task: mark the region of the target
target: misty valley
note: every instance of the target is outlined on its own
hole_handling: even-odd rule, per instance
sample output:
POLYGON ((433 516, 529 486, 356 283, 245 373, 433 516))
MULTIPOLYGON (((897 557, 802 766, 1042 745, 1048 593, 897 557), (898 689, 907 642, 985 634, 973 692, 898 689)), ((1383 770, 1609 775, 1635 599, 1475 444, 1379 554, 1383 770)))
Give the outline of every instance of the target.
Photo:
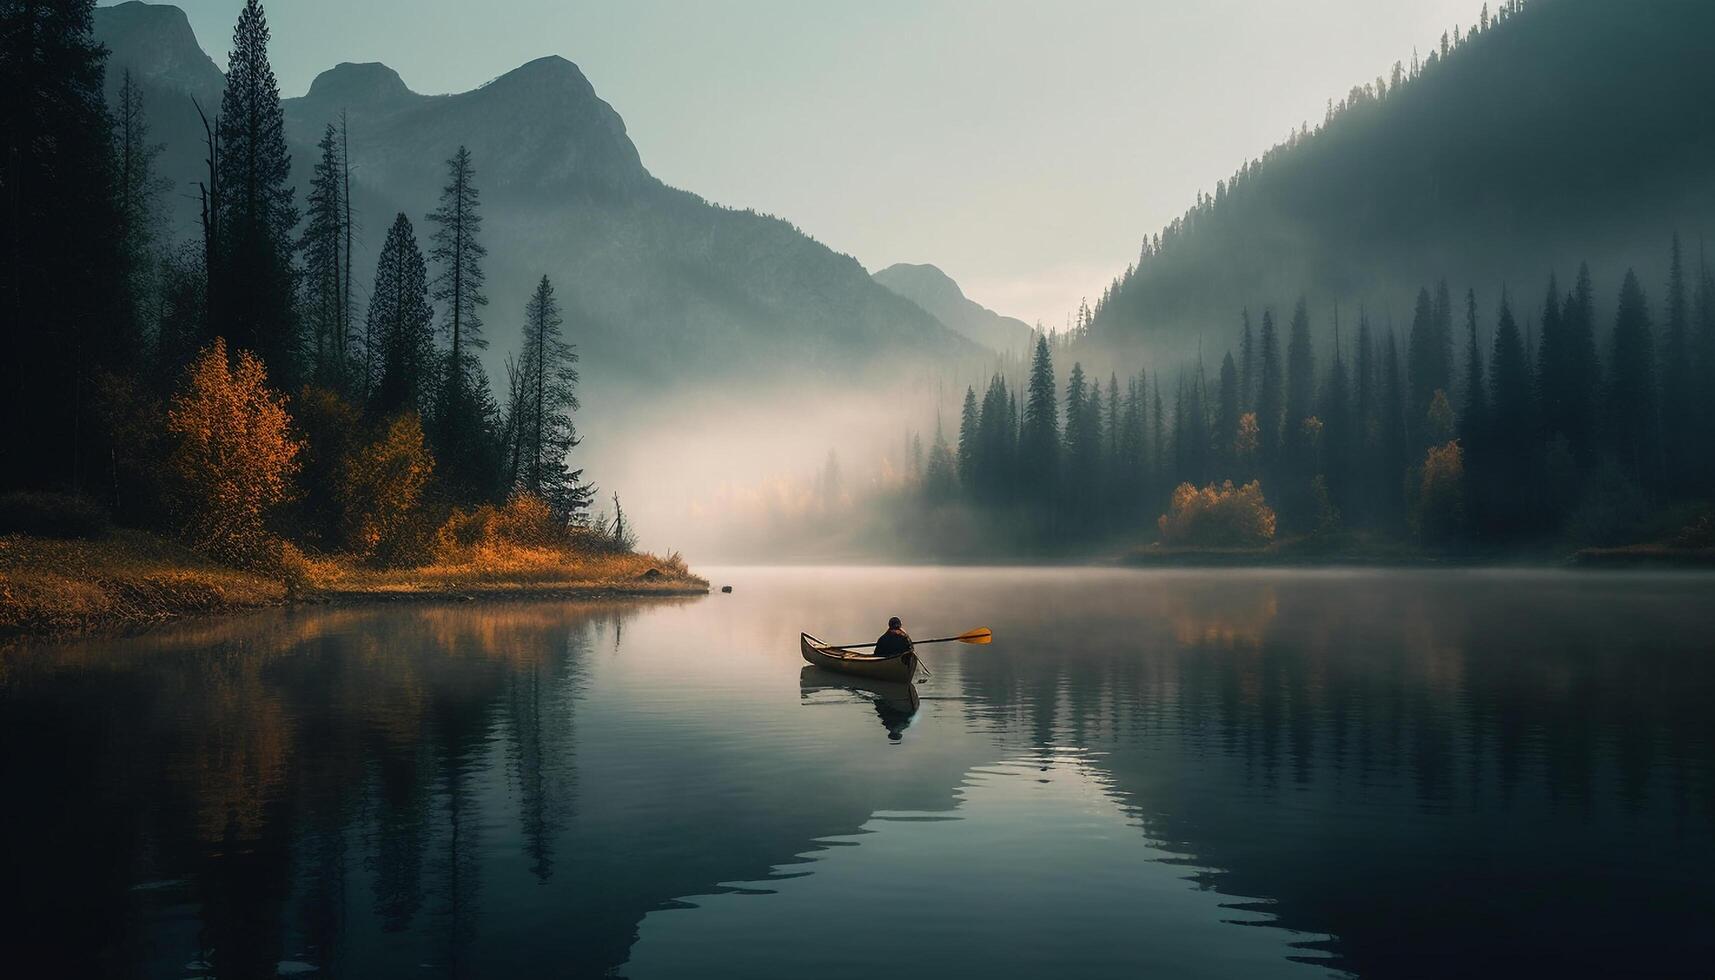
POLYGON ((0 0, 0 842, 7 970, 69 977, 1684 976, 1706 973, 1715 938, 1715 320, 1715 5, 1703 0, 1275 3, 839 4, 342 0, 0 0))

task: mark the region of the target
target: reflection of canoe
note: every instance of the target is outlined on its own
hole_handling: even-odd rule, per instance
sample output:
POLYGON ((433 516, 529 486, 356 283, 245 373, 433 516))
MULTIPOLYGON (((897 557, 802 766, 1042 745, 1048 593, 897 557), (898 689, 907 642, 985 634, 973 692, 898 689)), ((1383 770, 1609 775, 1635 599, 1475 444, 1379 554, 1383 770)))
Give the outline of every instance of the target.
POLYGON ((801 697, 807 699, 824 692, 835 692, 871 703, 892 740, 899 740, 914 718, 921 704, 916 684, 908 682, 885 681, 850 675, 834 673, 815 666, 806 666, 801 670, 800 679, 801 697))
POLYGON ((834 649, 807 633, 801 633, 801 650, 803 658, 810 664, 840 673, 877 680, 909 683, 916 672, 917 659, 914 653, 888 658, 853 651, 834 649))

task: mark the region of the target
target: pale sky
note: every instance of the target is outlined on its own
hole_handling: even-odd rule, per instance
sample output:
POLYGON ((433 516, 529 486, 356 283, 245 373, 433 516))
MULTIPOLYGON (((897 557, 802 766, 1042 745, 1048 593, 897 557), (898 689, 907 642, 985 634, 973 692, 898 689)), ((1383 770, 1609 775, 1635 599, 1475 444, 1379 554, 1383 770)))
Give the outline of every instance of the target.
MULTIPOLYGON (((1327 100, 1436 44, 1443 30, 1475 22, 1482 0, 917 0, 585 0, 274 0, 268 3, 273 62, 285 95, 303 95, 316 73, 342 61, 384 61, 419 93, 465 91, 536 57, 555 53, 574 61, 622 116, 647 168, 665 181, 720 203, 774 213, 874 270, 899 261, 938 264, 980 302, 1009 315, 1056 326, 1135 257, 1139 243, 1248 158, 1257 156, 1303 120, 1320 121, 1327 100)), ((222 68, 241 0, 181 0, 203 46, 222 68)))

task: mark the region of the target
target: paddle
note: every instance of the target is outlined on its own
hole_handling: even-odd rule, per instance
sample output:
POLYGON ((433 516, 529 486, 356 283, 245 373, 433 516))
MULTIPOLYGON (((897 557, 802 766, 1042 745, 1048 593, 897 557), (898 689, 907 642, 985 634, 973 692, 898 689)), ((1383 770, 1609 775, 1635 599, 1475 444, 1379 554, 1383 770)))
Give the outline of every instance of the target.
MULTIPOLYGON (((977 645, 986 645, 991 643, 993 638, 992 630, 986 627, 972 629, 958 635, 948 637, 918 640, 914 640, 914 645, 920 645, 950 642, 958 642, 977 645)), ((872 648, 876 644, 872 642, 837 646, 829 646, 825 649, 848 650, 854 650, 868 647, 872 648)))

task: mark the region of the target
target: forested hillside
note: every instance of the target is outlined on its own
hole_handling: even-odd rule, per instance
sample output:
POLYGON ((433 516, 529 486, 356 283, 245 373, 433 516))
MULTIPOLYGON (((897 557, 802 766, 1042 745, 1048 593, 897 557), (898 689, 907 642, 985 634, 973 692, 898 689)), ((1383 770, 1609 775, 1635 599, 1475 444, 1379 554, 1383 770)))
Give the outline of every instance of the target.
MULTIPOLYGON (((1137 263, 1115 281, 1095 313, 1094 338, 1122 349, 1149 342, 1158 352, 1189 354, 1198 335, 1227 341, 1236 331, 1241 308, 1288 305, 1301 293, 1328 312, 1338 303, 1354 314, 1361 303, 1379 319, 1409 317, 1416 292, 1427 279, 1445 278, 1493 297, 1505 283, 1534 294, 1550 270, 1568 277, 1582 260, 1608 270, 1636 266, 1653 281, 1666 274, 1665 237, 1677 229, 1694 251, 1701 236, 1715 231, 1715 4, 1694 0, 1615 3, 1604 0, 1538 0, 1483 9, 1474 26, 1450 31, 1437 50, 1414 54, 1330 101, 1327 118, 1240 167, 1160 233, 1148 237, 1137 263)), ((1611 275, 1597 288, 1611 299, 1619 283, 1611 275)), ((1314 327, 1325 338, 1331 321, 1325 316, 1314 327)))

